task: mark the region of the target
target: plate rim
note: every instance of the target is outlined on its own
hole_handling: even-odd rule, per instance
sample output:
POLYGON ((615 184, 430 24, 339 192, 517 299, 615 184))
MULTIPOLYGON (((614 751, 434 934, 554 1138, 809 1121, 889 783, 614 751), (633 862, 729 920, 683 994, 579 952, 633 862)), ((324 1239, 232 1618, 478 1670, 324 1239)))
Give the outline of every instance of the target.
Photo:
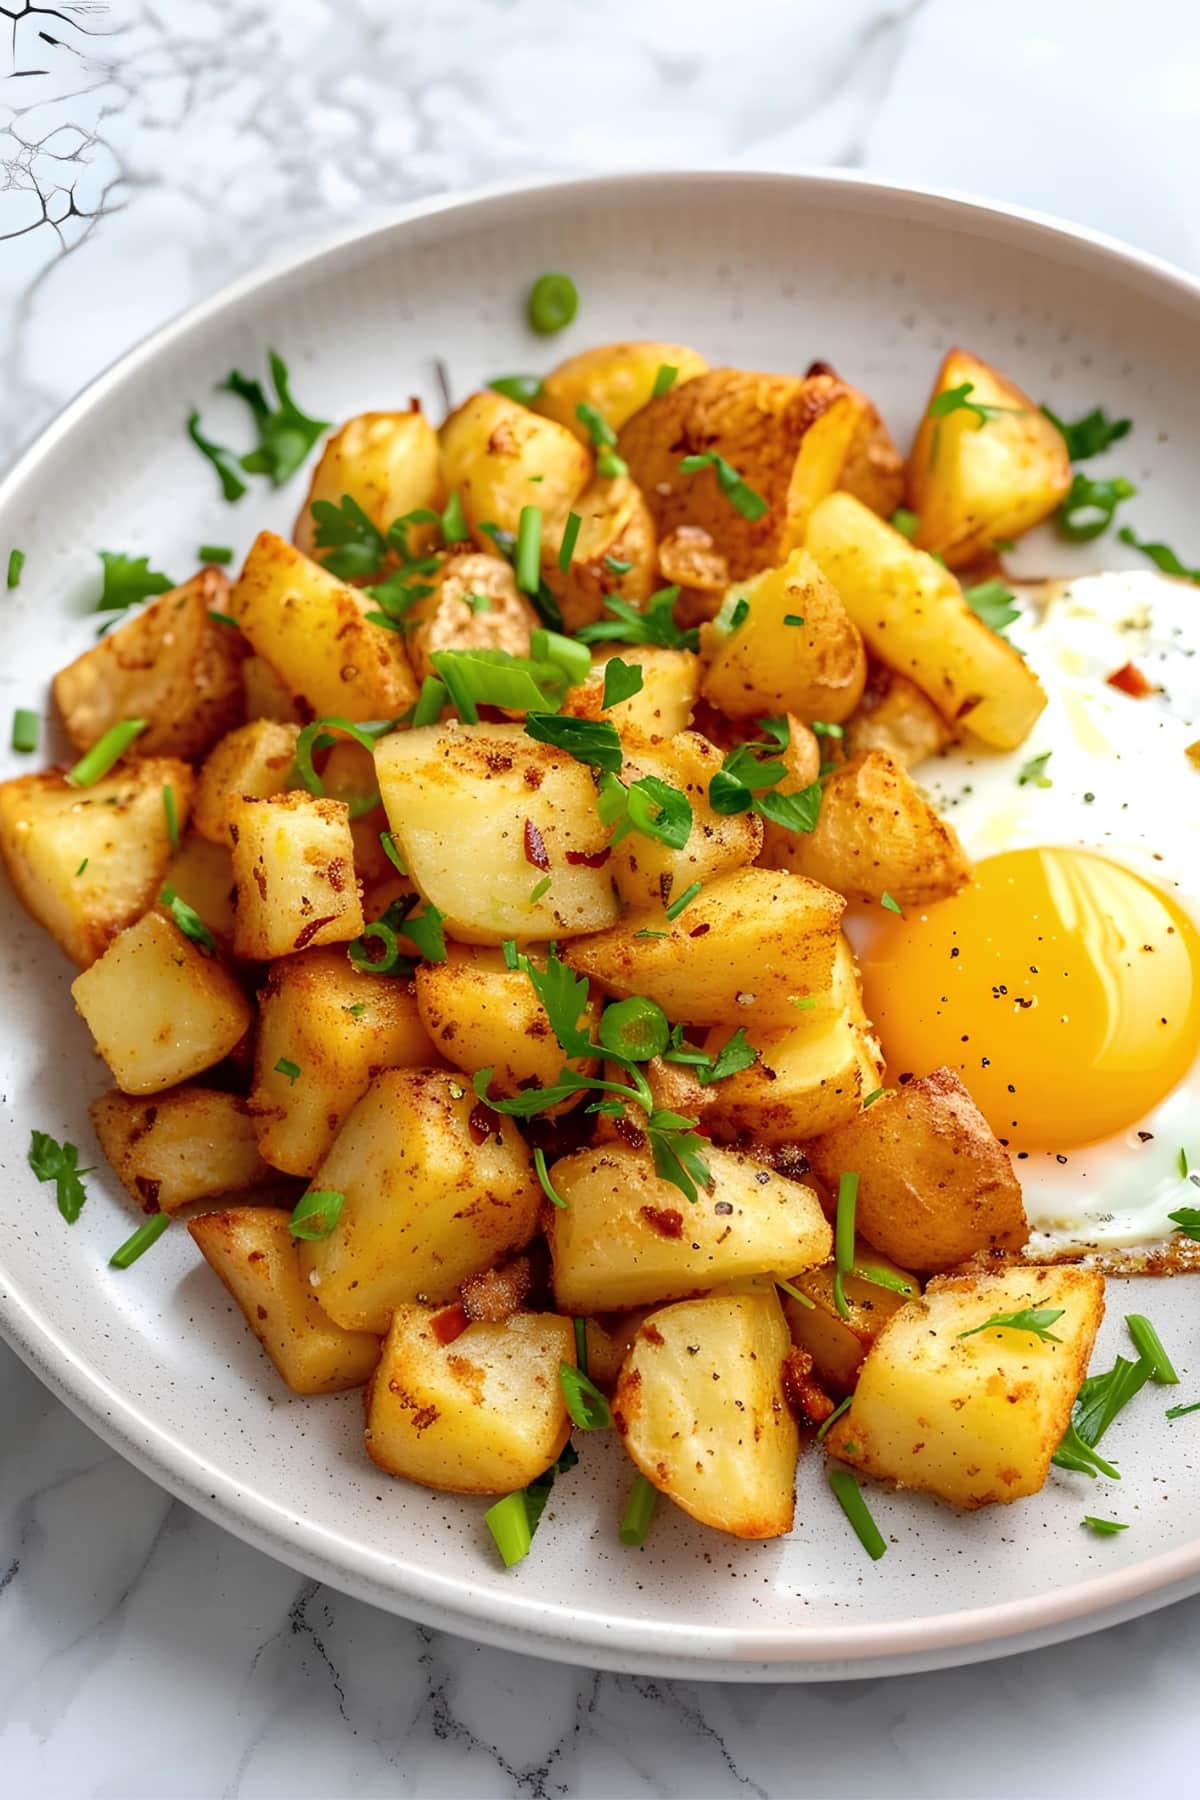
MULTIPOLYGON (((0 1335, 39 1379, 105 1442, 180 1501, 278 1560, 354 1597, 425 1624, 500 1647, 591 1667, 711 1680, 825 1680, 911 1672, 1013 1653, 1097 1630, 1200 1591, 1200 1537, 1129 1566, 1033 1597, 878 1623, 761 1628, 712 1625, 698 1650, 691 1627, 666 1619, 609 1621, 574 1602, 570 1611, 526 1594, 473 1588, 468 1578, 410 1570, 402 1590, 385 1578, 394 1566, 386 1556, 313 1525, 262 1494, 249 1491, 141 1413, 138 1403, 95 1374, 5 1272, 0 1254, 0 1335)), ((875 197, 921 211, 1074 245, 1192 303, 1200 325, 1200 280, 1167 260, 1108 234, 1034 209, 940 187, 899 182, 854 170, 671 169, 497 183, 415 201, 353 225, 307 234, 160 325, 107 365, 17 452, 0 482, 2 508, 85 417, 174 344, 262 291, 359 244, 388 237, 424 220, 458 217, 468 226, 479 213, 535 206, 544 196, 575 192, 596 201, 649 191, 769 186, 806 190, 811 196, 875 197)))

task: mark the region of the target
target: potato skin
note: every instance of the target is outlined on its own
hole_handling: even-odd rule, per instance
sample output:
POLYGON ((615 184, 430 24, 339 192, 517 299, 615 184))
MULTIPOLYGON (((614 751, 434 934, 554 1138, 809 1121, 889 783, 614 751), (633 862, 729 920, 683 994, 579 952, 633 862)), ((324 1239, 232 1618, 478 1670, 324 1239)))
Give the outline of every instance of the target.
POLYGON ((544 378, 540 394, 533 403, 533 410, 569 428, 584 444, 591 444, 587 426, 578 418, 577 409, 581 401, 594 407, 614 431, 619 431, 629 418, 650 401, 659 369, 665 365, 677 369, 675 388, 705 372, 709 365, 699 353, 683 345, 654 341, 626 341, 590 348, 562 362, 544 378))
POLYGON ((1020 1188, 1008 1155, 955 1072, 943 1067, 884 1094, 868 1109, 805 1146, 813 1171, 833 1190, 843 1170, 859 1173, 856 1222, 864 1238, 904 1267, 926 1272, 947 1271, 980 1252, 1021 1252, 1029 1235, 1020 1188))
POLYGON ((839 723, 855 711, 866 683, 867 663, 861 633, 848 616, 834 587, 808 552, 798 548, 782 566, 767 571, 733 591, 749 607, 741 623, 724 630, 717 621, 702 629, 702 650, 708 659, 701 688, 707 701, 734 717, 789 712, 803 719, 839 723))
POLYGON ((406 645, 418 680, 436 673, 431 657, 440 650, 498 649, 519 657, 530 656, 530 633, 540 623, 534 608, 518 590, 511 565, 494 555, 472 551, 450 555, 430 579, 434 592, 417 602, 407 615, 406 645), (469 595, 483 596, 490 605, 477 611, 466 602, 469 595))
POLYGON ((882 750, 869 750, 833 771, 825 782, 820 813, 814 829, 808 833, 793 832, 772 840, 772 851, 783 866, 822 882, 850 899, 879 903, 886 893, 902 906, 927 904, 959 891, 971 879, 971 866, 954 829, 934 811, 907 773, 882 750))
POLYGON ((807 516, 815 502, 834 488, 859 415, 854 391, 832 376, 803 378, 718 368, 675 387, 634 414, 619 434, 619 451, 647 500, 660 538, 687 524, 704 528, 724 557, 735 581, 781 563, 803 537, 807 516), (756 521, 745 518, 720 489, 711 466, 693 473, 680 472, 681 458, 710 451, 723 456, 768 506, 756 521))
POLYGON ((242 709, 242 663, 249 648, 241 633, 210 617, 210 610, 228 611, 229 579, 219 570, 208 566, 186 583, 162 595, 121 624, 55 676, 52 690, 69 738, 79 751, 87 750, 121 719, 142 718, 150 721, 133 746, 134 756, 169 755, 190 759, 202 756, 221 735, 240 721, 242 709))

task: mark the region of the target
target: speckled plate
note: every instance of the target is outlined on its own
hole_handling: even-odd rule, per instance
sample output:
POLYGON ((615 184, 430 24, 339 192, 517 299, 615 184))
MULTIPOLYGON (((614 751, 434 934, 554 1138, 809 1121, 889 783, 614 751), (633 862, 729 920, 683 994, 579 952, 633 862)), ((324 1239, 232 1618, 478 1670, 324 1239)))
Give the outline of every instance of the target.
MULTIPOLYGON (((0 711, 45 701, 51 672, 92 641, 97 546, 136 550, 182 575, 205 541, 247 547, 258 526, 288 527, 300 495, 253 496, 228 509, 182 428, 193 402, 218 438, 244 427, 235 401, 211 391, 230 366, 258 366, 269 343, 286 354, 302 404, 331 419, 419 396, 440 409, 433 357, 443 357, 456 397, 495 373, 542 367, 589 343, 637 335, 691 341, 715 361, 792 371, 825 357, 874 396, 905 443, 942 350, 956 340, 981 350, 1071 415, 1100 401, 1139 422, 1127 460, 1143 532, 1195 545, 1200 286, 1164 265, 1100 238, 1031 216, 847 176, 678 175, 610 178, 424 205, 379 228, 325 242, 230 288, 149 339, 71 404, 0 486, 0 545, 27 551, 23 585, 3 598, 0 711), (565 267, 582 294, 577 322, 550 345, 529 336, 520 305, 532 274, 565 267)), ((31 1125, 74 1140, 97 1163, 85 1107, 106 1082, 70 1002, 68 964, 4 893, 0 897, 4 1011, 0 1064, 0 1329, 30 1366, 100 1434, 179 1497, 283 1560, 378 1605, 494 1644, 612 1668, 718 1677, 814 1679, 933 1667, 1045 1643, 1125 1618, 1200 1588, 1195 1492, 1198 1419, 1166 1426, 1160 1405, 1133 1406, 1119 1426, 1121 1536, 1096 1539, 1079 1522, 1099 1501, 1083 1477, 1057 1474, 1035 1500, 966 1517, 915 1496, 871 1492, 889 1554, 870 1564, 829 1497, 817 1453, 802 1460, 795 1531, 786 1541, 747 1546, 701 1529, 665 1505, 640 1552, 620 1547, 615 1523, 628 1471, 614 1445, 588 1439, 580 1467, 560 1483, 529 1558, 512 1573, 499 1569, 478 1506, 385 1480, 363 1456, 358 1396, 301 1401, 282 1389, 183 1231, 173 1231, 128 1273, 109 1271, 105 1259, 131 1228, 130 1206, 109 1174, 97 1170, 82 1220, 69 1230, 25 1166, 31 1125)), ((1152 1313, 1184 1372, 1183 1398, 1200 1397, 1200 1290, 1188 1280, 1131 1283, 1112 1299, 1096 1365, 1112 1360, 1131 1302, 1152 1313)), ((1050 558, 1027 545, 1029 569, 1050 558)))

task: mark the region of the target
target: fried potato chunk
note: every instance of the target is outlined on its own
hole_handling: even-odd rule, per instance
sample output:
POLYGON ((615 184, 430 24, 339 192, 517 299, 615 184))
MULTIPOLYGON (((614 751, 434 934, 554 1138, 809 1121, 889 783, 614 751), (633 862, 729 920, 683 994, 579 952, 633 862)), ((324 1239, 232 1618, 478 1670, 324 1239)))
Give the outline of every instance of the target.
POLYGON ((867 662, 861 634, 848 615, 836 591, 808 552, 799 548, 778 568, 770 569, 731 591, 717 620, 702 630, 702 648, 707 658, 702 687, 703 697, 728 715, 741 716, 789 712, 803 719, 838 723, 849 716, 858 704, 866 682, 867 662))
POLYGON ((434 592, 418 600, 407 614, 406 644, 418 679, 437 673, 431 659, 435 652, 447 650, 500 650, 516 657, 530 656, 530 635, 540 622, 530 603, 518 590, 511 565, 497 556, 474 551, 450 555, 429 580, 434 592))

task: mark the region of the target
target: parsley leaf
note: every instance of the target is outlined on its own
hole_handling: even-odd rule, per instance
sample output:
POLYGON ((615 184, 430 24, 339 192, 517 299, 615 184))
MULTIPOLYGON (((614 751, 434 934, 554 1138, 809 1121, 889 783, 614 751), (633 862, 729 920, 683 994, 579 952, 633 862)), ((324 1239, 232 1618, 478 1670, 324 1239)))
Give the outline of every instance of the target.
POLYGON ((677 585, 659 590, 650 596, 643 612, 618 595, 606 595, 605 608, 614 617, 596 621, 581 628, 575 635, 586 645, 612 640, 630 644, 644 643, 696 651, 699 646, 699 628, 680 629, 675 623, 673 609, 680 590, 677 585))
POLYGON ((527 975, 546 1014, 558 1044, 569 1058, 588 1054, 593 1048, 589 1034, 579 1029, 578 1021, 586 1010, 589 994, 589 982, 560 960, 553 945, 549 950, 544 971, 540 969, 510 940, 503 946, 506 965, 527 975))
POLYGON ((1110 420, 1102 407, 1097 407, 1074 423, 1068 424, 1058 417, 1050 408, 1043 404, 1039 410, 1059 431, 1066 443, 1069 459, 1075 462, 1100 454, 1112 444, 1128 435, 1132 427, 1130 419, 1110 420))
POLYGON ((686 794, 655 776, 645 776, 627 785, 612 773, 606 771, 601 780, 598 799, 598 811, 602 822, 616 827, 610 843, 615 846, 631 831, 637 831, 674 849, 683 849, 689 840, 693 823, 693 812, 686 794))
POLYGON ((94 610, 101 612, 123 611, 146 599, 169 591, 177 585, 163 572, 150 569, 148 557, 135 558, 120 552, 99 551, 103 569, 103 590, 94 610))
POLYGON ((710 1170, 702 1154, 708 1143, 691 1128, 697 1122, 666 1111, 652 1111, 647 1121, 646 1132, 657 1174, 680 1189, 690 1203, 698 1201, 699 1189, 708 1185, 712 1179, 710 1170))
POLYGON ((726 816, 751 810, 770 822, 789 830, 805 832, 813 830, 819 817, 822 793, 819 781, 788 795, 769 791, 789 774, 786 765, 780 761, 760 759, 757 752, 776 749, 776 740, 768 743, 743 743, 728 754, 709 784, 709 801, 714 810, 726 816))
POLYGON ((1053 751, 1047 751, 1028 760, 1022 767, 1017 776, 1017 785, 1023 787, 1031 784, 1042 789, 1049 788, 1053 785, 1052 780, 1044 773, 1053 751))
POLYGON ((282 485, 300 466, 330 422, 313 418, 303 413, 291 397, 287 366, 274 350, 267 353, 277 405, 271 407, 261 383, 234 370, 219 387, 242 399, 250 409, 259 437, 259 446, 240 459, 241 468, 248 473, 266 475, 276 487, 282 485))
POLYGON ((39 1182, 55 1181, 58 1209, 66 1221, 73 1224, 79 1217, 87 1196, 81 1177, 93 1171, 77 1167, 78 1147, 67 1141, 60 1146, 53 1137, 36 1129, 32 1131, 28 1159, 29 1165, 39 1182))
POLYGON ((1029 1332, 1043 1340, 1058 1343, 1064 1341, 1048 1328, 1062 1317, 1065 1309, 1039 1308, 1025 1308, 1006 1314, 995 1314, 977 1326, 956 1334, 958 1339, 964 1339, 990 1329, 1003 1329, 1029 1332))
POLYGON ((228 503, 237 502, 248 490, 248 486, 240 477, 236 452, 204 436, 200 428, 200 413, 193 409, 187 420, 187 432, 193 443, 212 464, 220 481, 223 496, 228 503))
POLYGON ((998 578, 991 578, 963 590, 963 597, 973 612, 991 629, 1001 636, 1005 635, 1007 627, 1021 616, 1020 609, 1014 605, 1015 596, 1004 581, 998 578))
POLYGON ((613 1422, 608 1401, 584 1371, 569 1362, 561 1361, 559 1367, 559 1383, 570 1418, 577 1428, 588 1431, 609 1428, 613 1422))
POLYGON ((602 708, 607 709, 628 699, 642 691, 644 686, 642 666, 626 664, 619 656, 613 656, 604 664, 604 681, 602 708))
POLYGON ((564 750, 578 761, 615 774, 623 767, 623 753, 619 736, 612 722, 587 720, 571 716, 540 712, 529 712, 525 721, 525 733, 533 739, 564 750))
POLYGON ((323 500, 313 501, 310 511, 315 524, 314 542, 316 549, 327 553, 317 558, 331 573, 343 580, 359 580, 378 571, 388 558, 388 540, 352 496, 344 493, 339 503, 323 500))
POLYGON ((747 1042, 744 1028, 738 1028, 714 1056, 688 1043, 684 1037, 682 1026, 676 1025, 672 1029, 669 1048, 663 1053, 664 1060, 690 1066, 701 1085, 708 1086, 752 1066, 758 1058, 759 1052, 747 1042))
POLYGON ((1200 567, 1188 568, 1170 547, 1160 542, 1140 540, 1131 528, 1123 527, 1118 532, 1118 540, 1137 550, 1155 564, 1163 573, 1181 577, 1200 584, 1200 567))
POLYGON ((1026 409, 1017 407, 987 404, 971 400, 970 396, 975 390, 974 382, 966 381, 952 388, 941 391, 931 399, 928 409, 928 416, 932 419, 939 420, 959 410, 966 411, 974 415, 977 429, 981 428, 992 419, 1004 414, 1023 414, 1026 409))
POLYGON ((1200 1208, 1190 1207, 1182 1207, 1167 1215, 1170 1220, 1182 1234, 1194 1241, 1200 1242, 1200 1208))

